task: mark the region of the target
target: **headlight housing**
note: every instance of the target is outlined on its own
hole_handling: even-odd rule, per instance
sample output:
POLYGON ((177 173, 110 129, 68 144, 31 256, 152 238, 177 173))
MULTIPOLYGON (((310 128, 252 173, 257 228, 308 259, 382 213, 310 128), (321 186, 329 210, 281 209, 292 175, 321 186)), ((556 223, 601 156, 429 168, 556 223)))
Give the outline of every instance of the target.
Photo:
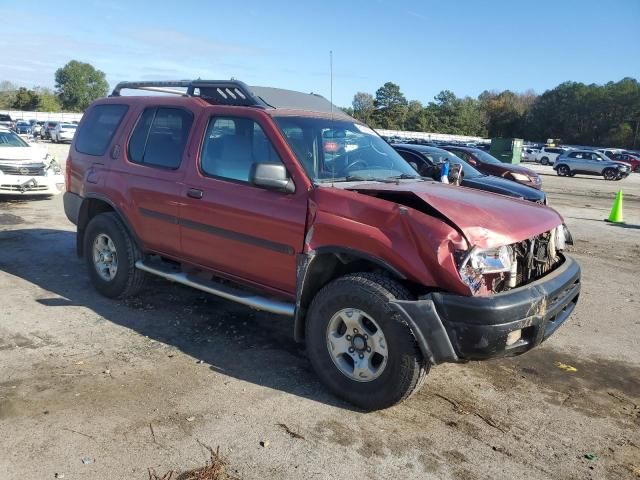
POLYGON ((459 273, 462 280, 466 284, 475 292, 480 288, 483 275, 507 272, 511 271, 513 260, 513 251, 511 247, 507 246, 487 249, 472 248, 465 256, 460 264, 459 273))
POLYGON ((510 174, 514 180, 521 182, 528 182, 532 180, 526 175, 519 173, 514 172, 510 172, 510 174))

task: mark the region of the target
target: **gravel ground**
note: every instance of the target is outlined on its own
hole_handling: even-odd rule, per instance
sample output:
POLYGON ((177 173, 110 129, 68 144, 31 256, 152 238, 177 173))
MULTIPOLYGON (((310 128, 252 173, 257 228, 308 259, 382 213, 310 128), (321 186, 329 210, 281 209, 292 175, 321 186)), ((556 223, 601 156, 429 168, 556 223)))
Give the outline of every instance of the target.
MULTIPOLYGON (((403 404, 381 412, 365 414, 334 398, 319 384, 300 346, 292 342, 290 320, 256 312, 192 290, 153 279, 138 298, 118 302, 99 296, 90 285, 82 262, 74 256, 74 229, 63 214, 61 197, 39 201, 0 200, 0 470, 3 479, 45 478, 148 479, 148 469, 183 471, 203 465, 210 455, 202 445, 219 446, 233 473, 243 479, 355 478, 478 479, 637 479, 640 475, 640 295, 640 173, 617 183, 589 177, 558 178, 549 167, 531 166, 542 173, 552 206, 564 216, 577 241, 571 252, 583 266, 583 293, 572 319, 543 346, 519 358, 435 367, 422 390, 403 404), (603 223, 618 187, 624 189, 626 227, 603 223), (559 368, 562 364, 574 367, 576 372, 559 368)), ((64 161, 67 146, 50 145, 48 150, 64 161)))

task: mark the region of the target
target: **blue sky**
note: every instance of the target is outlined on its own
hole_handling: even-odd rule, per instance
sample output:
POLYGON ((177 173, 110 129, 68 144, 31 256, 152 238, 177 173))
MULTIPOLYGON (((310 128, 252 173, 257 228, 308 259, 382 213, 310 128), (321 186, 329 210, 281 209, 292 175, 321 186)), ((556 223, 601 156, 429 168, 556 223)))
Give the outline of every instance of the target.
POLYGON ((40 6, 39 2, 0 0, 3 33, 0 37, 0 79, 26 86, 54 86, 54 71, 71 59, 85 61, 104 71, 111 86, 121 80, 234 77, 251 84, 311 91, 329 96, 329 49, 334 51, 334 103, 349 106, 355 91, 373 92, 386 81, 398 83, 408 98, 428 102, 441 90, 448 89, 461 96, 476 96, 484 90, 533 90, 540 93, 566 80, 601 83, 629 76, 640 78, 640 0, 548 0, 524 1, 481 0, 409 1, 402 0, 242 1, 153 1, 87 0, 80 2, 57 0, 40 6))

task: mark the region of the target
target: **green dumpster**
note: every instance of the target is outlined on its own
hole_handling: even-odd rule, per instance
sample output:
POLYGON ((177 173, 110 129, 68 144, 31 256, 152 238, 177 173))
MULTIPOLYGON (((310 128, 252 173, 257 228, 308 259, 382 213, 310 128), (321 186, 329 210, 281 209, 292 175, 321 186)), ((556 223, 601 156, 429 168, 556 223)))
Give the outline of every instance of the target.
POLYGON ((523 140, 516 138, 493 138, 491 141, 490 153, 495 157, 504 163, 517 164, 521 162, 523 140))

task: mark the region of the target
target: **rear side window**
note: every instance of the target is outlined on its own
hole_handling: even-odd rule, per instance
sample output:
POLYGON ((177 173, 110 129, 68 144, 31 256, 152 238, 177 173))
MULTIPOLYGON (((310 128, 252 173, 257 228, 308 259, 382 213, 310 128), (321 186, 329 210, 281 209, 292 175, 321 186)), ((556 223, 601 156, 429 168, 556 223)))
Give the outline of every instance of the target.
POLYGON ((100 156, 104 155, 107 148, 125 114, 128 109, 128 105, 120 105, 110 104, 108 105, 97 105, 88 113, 84 119, 76 137, 75 146, 76 151, 89 155, 100 156))
POLYGON ((128 146, 128 157, 131 162, 171 169, 177 169, 180 165, 189 134, 193 121, 193 114, 189 111, 177 108, 153 107, 144 110, 130 138, 128 146))

